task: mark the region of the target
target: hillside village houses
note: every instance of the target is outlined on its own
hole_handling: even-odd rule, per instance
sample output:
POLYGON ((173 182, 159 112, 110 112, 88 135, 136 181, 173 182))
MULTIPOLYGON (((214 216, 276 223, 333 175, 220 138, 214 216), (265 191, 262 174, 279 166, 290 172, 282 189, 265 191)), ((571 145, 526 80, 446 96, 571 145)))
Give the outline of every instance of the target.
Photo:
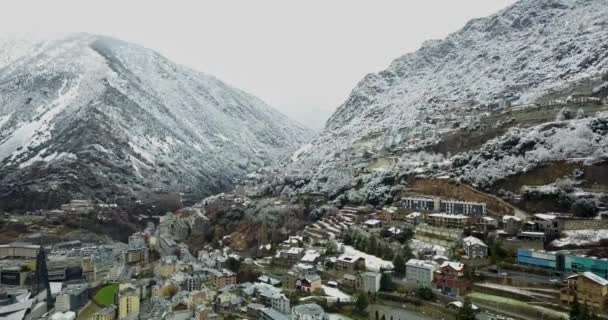
MULTIPOLYGON (((550 234, 563 229, 559 215, 536 214, 527 219, 507 215, 490 217, 485 206, 475 203, 450 202, 450 213, 441 210, 442 199, 411 198, 397 203, 410 203, 392 208, 377 209, 345 208, 306 227, 301 233, 290 236, 271 246, 261 245, 259 250, 269 255, 261 258, 243 258, 224 246, 207 246, 193 255, 183 240, 183 229, 190 228, 176 217, 164 216, 162 224, 128 236, 128 243, 116 248, 101 266, 97 251, 83 253, 78 265, 87 284, 97 280, 104 285, 119 286, 115 303, 101 308, 94 314, 93 319, 190 319, 219 320, 226 315, 269 320, 326 319, 327 315, 321 306, 308 300, 289 300, 293 295, 351 303, 353 296, 359 293, 374 294, 380 292, 383 273, 391 274, 391 258, 365 248, 356 249, 357 243, 344 244, 346 233, 361 238, 376 237, 376 242, 397 253, 407 242, 415 258, 407 260, 404 265, 405 273, 401 281, 409 288, 427 287, 452 297, 462 296, 474 289, 469 276, 489 264, 489 247, 483 240, 488 233, 496 232, 496 241, 509 242, 511 237, 524 244, 533 243, 521 237, 529 233, 550 234), (255 270, 254 276, 239 282, 240 273, 228 269, 234 259, 243 268, 255 270), (405 235, 409 237, 402 243, 397 240, 405 235), (136 281, 144 273, 144 280, 136 281)), ((607 288, 604 281, 602 260, 570 256, 552 255, 521 251, 516 262, 522 267, 569 268, 568 285, 561 290, 559 300, 565 305, 571 304, 574 297, 600 309, 605 303, 607 288)), ((84 292, 94 292, 91 287, 69 285, 57 291, 56 310, 77 312, 91 300, 84 292)), ((0 252, 12 257, 25 259, 36 255, 40 247, 25 243, 0 244, 0 252)), ((68 279, 71 267, 57 268, 51 263, 53 273, 68 279)), ((0 281, 11 281, 14 270, 0 269, 0 281)), ((72 244, 62 244, 67 248, 72 244)))
POLYGON ((485 258, 488 253, 488 249, 486 244, 481 240, 472 236, 470 236, 463 239, 463 248, 465 253, 468 258, 472 259, 481 258, 485 258))
POLYGON ((416 259, 410 259, 406 264, 406 281, 412 283, 422 286, 427 287, 431 287, 433 282, 435 272, 438 267, 435 262, 416 259))
POLYGON ((608 306, 608 280, 597 275, 591 272, 585 272, 573 275, 568 278, 566 287, 562 288, 560 294, 560 301, 566 305, 571 305, 576 298, 581 305, 586 304, 588 305, 598 312, 604 312, 608 306))
POLYGON ((470 281, 466 279, 465 272, 466 267, 463 263, 455 262, 445 261, 435 270, 433 281, 436 287, 445 294, 452 296, 457 296, 465 294, 471 287, 470 281))
POLYGON ((324 311, 318 304, 310 303, 312 304, 304 304, 293 307, 291 317, 292 320, 327 320, 328 318, 327 314, 324 311))

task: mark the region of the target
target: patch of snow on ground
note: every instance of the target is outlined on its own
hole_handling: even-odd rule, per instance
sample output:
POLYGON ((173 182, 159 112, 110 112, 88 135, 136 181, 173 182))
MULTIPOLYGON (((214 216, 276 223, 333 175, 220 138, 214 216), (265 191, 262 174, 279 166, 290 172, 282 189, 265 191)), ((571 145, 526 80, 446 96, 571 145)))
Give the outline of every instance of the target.
POLYGON ((432 250, 435 254, 440 255, 446 255, 446 254, 448 250, 444 247, 439 245, 435 245, 421 241, 416 239, 412 239, 409 244, 413 252, 417 252, 423 250, 432 250))
POLYGON ((352 247, 347 245, 348 246, 344 246, 344 254, 352 256, 362 257, 365 259, 365 263, 367 270, 372 271, 380 271, 381 268, 388 269, 393 269, 393 262, 387 261, 375 256, 367 254, 352 247))
POLYGON ((349 317, 341 314, 333 313, 329 313, 328 316, 329 320, 353 320, 349 317))
POLYGON ((312 148, 312 144, 309 143, 304 145, 301 148, 294 152, 292 156, 291 155, 291 160, 294 162, 296 162, 301 154, 305 153, 312 148))
POLYGON ((565 237, 563 238, 554 240, 551 244, 557 247, 561 247, 569 245, 576 245, 578 246, 594 244, 600 243, 599 242, 604 239, 608 239, 608 230, 573 230, 571 231, 564 231, 565 237))
POLYGON ((335 301, 340 300, 340 302, 350 302, 352 301, 352 297, 344 292, 337 288, 330 287, 325 285, 322 285, 323 290, 328 297, 328 301, 332 301, 331 302, 335 301))

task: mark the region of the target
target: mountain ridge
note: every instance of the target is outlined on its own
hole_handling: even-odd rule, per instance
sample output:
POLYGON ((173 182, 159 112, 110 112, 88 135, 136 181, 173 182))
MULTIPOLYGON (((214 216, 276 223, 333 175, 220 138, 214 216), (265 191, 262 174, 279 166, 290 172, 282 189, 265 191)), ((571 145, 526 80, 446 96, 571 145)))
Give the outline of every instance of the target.
MULTIPOLYGON (((553 162, 563 162, 573 158, 583 159, 580 170, 600 164, 608 153, 607 140, 602 127, 608 115, 604 102, 608 91, 608 56, 608 0, 522 0, 492 15, 471 20, 464 27, 441 40, 426 41, 420 49, 395 59, 386 70, 368 74, 355 87, 344 103, 339 106, 327 122, 325 129, 309 143, 303 146, 265 179, 268 187, 258 188, 266 196, 309 194, 323 194, 338 205, 391 203, 393 197, 407 189, 409 177, 420 175, 463 182, 496 194, 495 187, 510 177, 520 175, 553 162), (564 149, 569 142, 575 143, 576 147, 564 149)), ((574 186, 564 193, 574 196, 574 186)))
POLYGON ((0 179, 3 185, 0 189, 0 202, 14 208, 28 196, 19 196, 30 192, 55 205, 71 197, 88 197, 108 201, 123 194, 128 197, 144 191, 159 190, 191 192, 202 196, 225 190, 239 177, 257 167, 267 164, 309 138, 311 132, 258 99, 213 77, 171 62, 154 51, 113 38, 80 33, 55 40, 33 43, 26 51, 20 48, 18 58, 14 56, 0 71, 0 179), (82 174, 74 173, 69 166, 78 167, 82 174), (48 190, 52 190, 58 194, 50 197, 48 190))

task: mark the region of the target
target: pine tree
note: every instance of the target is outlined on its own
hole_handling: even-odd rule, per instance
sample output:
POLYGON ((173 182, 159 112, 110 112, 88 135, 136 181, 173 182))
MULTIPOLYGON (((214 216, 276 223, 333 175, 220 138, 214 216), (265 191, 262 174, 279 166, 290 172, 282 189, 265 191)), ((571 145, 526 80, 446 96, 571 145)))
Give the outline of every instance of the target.
POLYGON ((456 316, 456 320, 475 320, 476 318, 475 312, 474 312, 470 298, 467 297, 466 296, 462 307, 458 312, 456 316))
POLYGON ((414 255, 411 249, 408 244, 406 244, 403 246, 402 253, 403 257, 406 261, 413 258, 414 256, 414 255))
POLYGON ((569 320, 579 320, 579 317, 581 313, 581 310, 580 305, 576 296, 574 296, 574 299, 570 309, 569 320))
POLYGON ((589 309, 587 303, 585 302, 582 307, 579 313, 578 320, 589 320, 589 309))
POLYGON ((373 235, 371 236, 370 236, 367 248, 367 251, 366 251, 368 254, 377 255, 378 251, 378 242, 377 238, 373 235))
POLYGON ((387 272, 382 272, 381 276, 380 285, 380 289, 383 291, 393 291, 394 288, 392 280, 391 274, 387 272))
POLYGON ((406 268, 405 264, 405 260, 400 254, 396 254, 394 258, 393 263, 395 275, 401 277, 405 275, 406 268))
POLYGON ((355 304, 355 308, 358 313, 362 315, 366 314, 365 313, 365 309, 369 306, 369 302, 367 294, 363 292, 359 292, 356 298, 355 304))

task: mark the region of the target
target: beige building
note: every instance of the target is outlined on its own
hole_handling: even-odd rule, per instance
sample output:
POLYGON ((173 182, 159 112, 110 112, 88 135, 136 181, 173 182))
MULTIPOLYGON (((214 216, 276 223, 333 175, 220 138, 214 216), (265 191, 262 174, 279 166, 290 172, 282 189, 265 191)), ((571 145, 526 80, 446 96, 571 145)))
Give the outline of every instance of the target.
POLYGON ((93 256, 87 256, 82 258, 82 262, 81 262, 83 277, 86 281, 95 281, 96 277, 96 270, 94 258, 93 256))
POLYGON ((591 272, 586 272, 571 276, 567 280, 567 286, 560 290, 560 300, 562 304, 568 305, 572 304, 575 298, 578 299, 579 304, 586 304, 600 312, 604 312, 608 304, 608 280, 605 279, 591 272))
POLYGON ((427 215, 426 220, 427 223, 434 226, 439 226, 449 228, 463 228, 469 224, 469 217, 465 215, 459 214, 436 213, 427 215))
POLYGON ((342 255, 337 258, 335 265, 335 269, 339 271, 349 272, 352 273, 352 272, 365 269, 365 259, 362 257, 346 255, 342 255))
POLYGON ((40 246, 29 243, 21 242, 15 242, 7 244, 0 245, 0 257, 30 258, 36 258, 37 255, 40 248, 40 246))
POLYGON ((112 305, 109 306, 102 309, 92 316, 92 320, 115 320, 116 318, 116 306, 112 305))
POLYGON ((140 311, 140 299, 138 291, 135 287, 129 285, 119 290, 119 299, 118 297, 119 307, 118 309, 119 313, 119 320, 136 318, 140 311))
POLYGON ((220 289, 228 285, 236 284, 236 274, 229 270, 225 269, 220 270, 214 269, 208 269, 209 277, 211 283, 218 289, 220 289))

